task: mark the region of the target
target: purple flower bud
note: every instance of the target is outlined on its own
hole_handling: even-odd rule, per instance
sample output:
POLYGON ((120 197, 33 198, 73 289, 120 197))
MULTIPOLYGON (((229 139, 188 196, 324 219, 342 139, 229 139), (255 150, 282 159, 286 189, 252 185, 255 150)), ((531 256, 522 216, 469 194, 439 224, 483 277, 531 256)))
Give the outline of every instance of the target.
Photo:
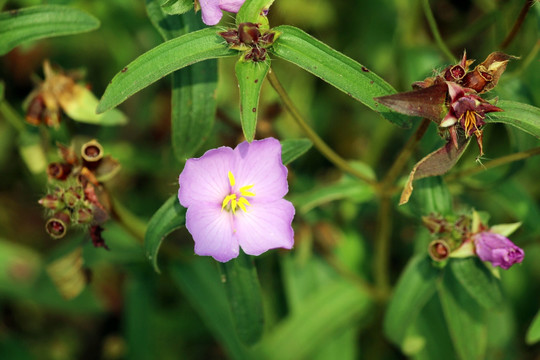
POLYGON ((524 257, 524 251, 507 238, 499 234, 488 232, 482 232, 474 235, 474 241, 478 257, 483 261, 489 261, 495 266, 499 266, 506 270, 516 263, 521 263, 524 257))

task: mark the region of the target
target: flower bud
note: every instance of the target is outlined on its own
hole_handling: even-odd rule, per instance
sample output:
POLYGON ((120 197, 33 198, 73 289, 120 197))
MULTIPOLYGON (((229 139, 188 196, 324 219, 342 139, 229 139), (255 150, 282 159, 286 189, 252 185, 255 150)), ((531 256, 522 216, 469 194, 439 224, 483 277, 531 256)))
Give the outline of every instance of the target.
POLYGON ((492 80, 492 76, 489 73, 479 70, 477 66, 472 72, 467 73, 463 79, 463 86, 474 90, 478 93, 484 92, 484 90, 492 80))
POLYGON ((434 260, 439 262, 444 260, 448 258, 451 252, 450 247, 447 242, 441 239, 439 239, 432 241, 428 246, 428 250, 430 257, 434 260))
POLYGON ((95 166, 103 158, 104 152, 102 147, 96 140, 92 140, 82 145, 81 150, 81 155, 85 162, 86 166, 95 166))
POLYGON ((250 45, 258 42, 261 35, 257 25, 253 23, 248 22, 239 24, 238 31, 238 35, 241 42, 247 45, 250 45))
POLYGON ((45 226, 46 230, 49 235, 55 239, 59 239, 65 236, 68 226, 70 219, 68 214, 64 212, 61 212, 56 214, 51 218, 47 222, 45 226))
POLYGON ((231 45, 240 45, 240 41, 239 37, 238 30, 234 29, 231 29, 226 31, 220 32, 218 34, 225 39, 226 42, 231 45))
POLYGON ((80 208, 75 214, 75 221, 80 224, 86 224, 90 223, 95 219, 91 210, 87 208, 80 208))
POLYGON ((513 264, 522 262, 524 257, 524 251, 507 238, 499 234, 488 232, 488 231, 479 233, 474 236, 474 241, 478 257, 483 261, 491 262, 493 266, 498 266, 506 270, 510 268, 513 264))
POLYGON ((56 210, 60 210, 64 208, 64 204, 56 195, 52 194, 49 194, 39 200, 38 203, 44 207, 49 209, 56 210))
POLYGON ((42 120, 43 112, 45 108, 45 104, 42 96, 39 94, 31 100, 28 106, 26 114, 26 121, 32 125, 37 126, 41 124, 42 120))
POLYGON ((63 197, 64 202, 68 208, 74 208, 81 199, 81 195, 74 189, 73 188, 69 188, 64 192, 63 197))
POLYGON ((72 166, 68 164, 62 163, 54 162, 50 164, 49 164, 47 168, 47 175, 52 179, 61 180, 65 180, 71 172, 72 166))

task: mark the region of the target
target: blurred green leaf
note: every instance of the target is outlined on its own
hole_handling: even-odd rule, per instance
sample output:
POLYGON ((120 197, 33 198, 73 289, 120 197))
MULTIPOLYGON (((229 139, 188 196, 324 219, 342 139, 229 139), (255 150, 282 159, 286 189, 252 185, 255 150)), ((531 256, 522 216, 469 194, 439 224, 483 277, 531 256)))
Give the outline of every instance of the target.
POLYGON ((6 240, 0 239, 0 291, 4 294, 9 294, 18 295, 27 293, 34 285, 42 269, 42 260, 40 254, 29 248, 6 240))
POLYGON ((236 55, 237 52, 228 48, 221 37, 217 33, 217 29, 212 27, 189 33, 165 42, 140 56, 127 66, 112 79, 103 96, 97 109, 98 114, 116 106, 135 93, 167 75, 175 71, 197 62, 209 59, 236 55))
POLYGON ((347 281, 339 280, 328 284, 304 302, 302 308, 290 315, 271 331, 255 348, 255 358, 288 360, 289 359, 308 359, 317 353, 319 347, 331 339, 341 334, 353 324, 358 323, 359 319, 367 315, 372 308, 372 303, 368 295, 357 286, 347 281))
POLYGON ((269 51, 279 57, 291 62, 315 75, 361 102, 373 110, 378 112, 389 121, 401 127, 410 127, 411 123, 410 117, 393 112, 384 106, 375 102, 372 98, 397 93, 393 87, 368 69, 355 61, 330 47, 297 28, 283 25, 272 29, 281 33, 269 51))
POLYGON ((153 266, 155 271, 159 273, 160 271, 157 262, 157 257, 161 244, 165 237, 173 231, 185 225, 185 219, 186 209, 180 205, 177 195, 173 195, 159 208, 149 221, 147 230, 145 236, 145 254, 153 266))
POLYGON ((261 290, 256 271, 252 258, 241 251, 238 257, 220 265, 221 275, 221 279, 227 293, 236 330, 239 339, 246 345, 252 345, 259 341, 262 336, 264 321, 261 290))
MULTIPOLYGON (((207 139, 214 123, 216 108, 217 64, 216 60, 203 61, 177 71, 172 74, 171 117, 171 131, 173 150, 176 157, 180 162, 192 156, 207 139)), ((157 0, 146 0, 147 12, 154 26, 160 33, 165 40, 170 40, 183 34, 201 29, 205 27, 198 15, 193 12, 189 12, 181 16, 170 16, 164 13, 157 0)))
POLYGON ((123 316, 128 352, 127 358, 135 360, 140 360, 151 359, 155 353, 156 349, 152 347, 152 311, 155 307, 153 300, 154 289, 151 285, 151 279, 147 276, 138 273, 134 271, 129 276, 126 282, 124 290, 124 312, 123 316))
POLYGON ((168 0, 166 1, 161 6, 161 7, 166 14, 171 15, 178 15, 183 14, 187 12, 193 8, 193 1, 191 0, 168 0))
POLYGON ((363 182, 360 182, 348 176, 343 176, 340 180, 332 184, 322 186, 308 192, 294 195, 289 198, 297 208, 299 213, 305 214, 314 208, 333 201, 346 199, 357 202, 365 202, 374 198, 375 194, 373 187, 363 182))
POLYGON ((312 146, 312 142, 308 139, 289 139, 281 141, 282 149, 282 161, 284 165, 287 165, 308 151, 312 146))
POLYGON ((17 46, 23 43, 34 40, 50 37, 75 34, 90 31, 98 28, 100 24, 99 20, 83 11, 69 7, 53 5, 42 5, 16 10, 12 10, 0 13, 0 55, 4 55, 17 46))
POLYGON ((430 258, 426 255, 418 255, 410 260, 397 283, 384 317, 384 331, 390 340, 396 344, 401 346, 405 338, 408 329, 413 323, 424 306, 434 294, 436 290, 436 284, 440 271, 432 266, 430 258))
POLYGON ((37 174, 44 173, 46 169, 48 164, 44 150, 41 143, 41 139, 39 135, 32 130, 28 130, 20 133, 19 144, 19 151, 22 159, 32 174, 37 174))
POLYGON ((450 262, 450 267, 458 281, 469 294, 473 298, 482 306, 488 309, 500 308, 503 304, 503 296, 499 281, 493 275, 477 257, 461 259, 452 259, 450 262))
POLYGON ((452 213, 452 199, 449 190, 441 176, 434 176, 417 180, 416 179, 414 192, 406 205, 404 205, 405 211, 409 210, 416 216, 424 216, 433 213, 447 215, 452 213))
POLYGON ((5 85, 3 81, 0 81, 0 104, 4 99, 5 89, 5 85))
POLYGON ((537 138, 540 138, 540 108, 518 102, 501 100, 496 105, 505 111, 491 113, 486 117, 485 122, 488 123, 503 123, 514 126, 525 132, 529 133, 537 138))
POLYGON ((72 119, 79 122, 105 126, 125 125, 127 122, 127 118, 122 112, 117 109, 112 109, 101 114, 95 113, 99 102, 95 95, 90 90, 78 84, 74 90, 75 94, 73 100, 68 102, 64 101, 63 103, 63 109, 68 116, 72 119))
POLYGON ((237 336, 227 299, 226 291, 220 282, 220 276, 215 261, 207 257, 196 257, 189 263, 177 263, 170 268, 171 275, 174 281, 180 288, 182 292, 203 319, 205 323, 216 337, 225 347, 229 356, 233 359, 238 360, 245 360, 252 359, 247 350, 240 342, 237 336))
POLYGON ((235 69, 240 92, 240 112, 242 128, 245 137, 247 141, 251 142, 255 138, 259 99, 262 84, 270 68, 270 59, 268 58, 262 62, 246 61, 241 57, 236 64, 235 69))
POLYGON ((445 271, 443 281, 438 284, 438 291, 444 314, 455 349, 461 360, 484 359, 487 345, 487 327, 483 319, 484 311, 469 294, 469 292, 464 290, 452 273, 452 271, 445 271))
POLYGON ((540 311, 539 311, 534 318, 530 326, 527 331, 526 338, 526 342, 528 345, 532 345, 540 341, 540 311))

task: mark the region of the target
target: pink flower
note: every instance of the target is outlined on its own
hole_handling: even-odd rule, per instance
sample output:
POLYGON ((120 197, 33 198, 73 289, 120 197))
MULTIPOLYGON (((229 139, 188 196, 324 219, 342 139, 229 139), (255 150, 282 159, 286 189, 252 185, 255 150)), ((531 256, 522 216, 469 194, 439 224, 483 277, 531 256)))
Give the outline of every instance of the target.
POLYGON ((524 257, 524 251, 507 238, 499 234, 490 232, 482 232, 474 235, 474 240, 477 256, 483 261, 489 261, 495 266, 499 266, 507 271, 513 264, 522 262, 524 257))
POLYGON ((222 16, 222 10, 230 12, 237 13, 243 4, 245 0, 199 0, 202 14, 202 18, 203 22, 207 25, 216 25, 221 20, 222 16))
POLYGON ((293 205, 282 197, 288 192, 287 169, 281 162, 281 144, 275 138, 268 138, 263 140, 241 143, 234 150, 228 147, 209 150, 201 158, 188 159, 179 179, 180 187, 178 196, 181 205, 187 208, 186 225, 195 242, 195 253, 204 256, 211 256, 218 261, 225 262, 238 256, 240 246, 246 254, 258 255, 270 249, 279 248, 291 249, 294 242, 294 233, 291 225, 295 212, 293 205))

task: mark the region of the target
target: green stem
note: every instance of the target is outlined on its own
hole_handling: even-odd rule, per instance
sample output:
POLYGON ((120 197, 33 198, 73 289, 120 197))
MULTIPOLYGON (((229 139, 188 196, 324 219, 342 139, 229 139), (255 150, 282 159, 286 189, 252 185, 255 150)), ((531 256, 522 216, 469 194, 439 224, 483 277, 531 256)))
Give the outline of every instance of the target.
POLYGON ((20 133, 25 131, 26 127, 25 123, 16 111, 5 101, 0 101, 0 115, 4 118, 20 133))
POLYGON ((436 42, 440 49, 451 62, 454 63, 457 61, 449 49, 444 42, 440 34, 434 17, 429 4, 429 0, 422 0, 423 7, 425 15, 432 33, 434 37, 436 42))
POLYGON ((540 154, 540 146, 529 150, 508 155, 499 158, 488 162, 480 166, 475 167, 463 170, 449 175, 444 178, 448 181, 452 181, 461 178, 470 176, 484 171, 495 167, 500 166, 531 157, 540 154))
POLYGON ((407 163, 413 152, 416 146, 426 132, 430 124, 430 120, 424 118, 418 127, 415 132, 409 139, 383 179, 381 188, 383 192, 388 192, 391 188, 393 184, 407 163))
POLYGON ((524 21, 527 14, 534 4, 536 0, 526 0, 515 23, 511 30, 507 36, 500 45, 500 49, 503 50, 508 47, 515 37, 519 31, 524 21))
POLYGON ((371 185, 375 186, 376 182, 355 169, 345 160, 342 158, 327 145, 307 123, 295 106, 285 90, 272 70, 271 68, 267 76, 270 83, 280 97, 288 111, 296 122, 303 130, 314 145, 321 153, 324 156, 337 167, 342 170, 371 185))
POLYGON ((141 243, 145 242, 144 241, 147 226, 146 222, 142 220, 134 214, 127 209, 118 199, 112 197, 111 202, 112 210, 111 210, 113 218, 127 231, 131 234, 141 243))

